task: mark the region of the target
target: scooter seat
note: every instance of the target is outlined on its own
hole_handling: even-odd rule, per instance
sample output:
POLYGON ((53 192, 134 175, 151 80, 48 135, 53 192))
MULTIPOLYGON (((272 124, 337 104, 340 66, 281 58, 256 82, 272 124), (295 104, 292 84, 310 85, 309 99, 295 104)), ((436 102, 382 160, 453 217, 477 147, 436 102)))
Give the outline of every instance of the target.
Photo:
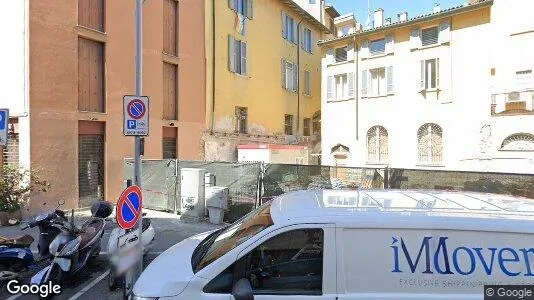
POLYGON ((0 246, 17 247, 29 247, 30 245, 34 240, 34 238, 27 234, 26 235, 13 238, 14 237, 4 237, 0 236, 0 246))
POLYGON ((104 225, 104 222, 101 220, 94 220, 94 221, 83 227, 81 232, 80 235, 82 239, 81 238, 80 248, 84 248, 99 232, 104 225))

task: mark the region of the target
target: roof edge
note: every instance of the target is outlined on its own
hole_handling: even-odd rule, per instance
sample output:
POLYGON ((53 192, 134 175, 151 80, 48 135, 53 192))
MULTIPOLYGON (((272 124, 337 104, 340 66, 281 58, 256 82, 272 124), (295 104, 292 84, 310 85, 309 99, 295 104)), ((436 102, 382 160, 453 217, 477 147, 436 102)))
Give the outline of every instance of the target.
POLYGON ((297 3, 293 0, 280 0, 281 3, 296 11, 300 14, 304 15, 305 18, 313 25, 321 30, 325 33, 331 33, 331 30, 319 21, 313 16, 304 9, 297 3))
POLYGON ((404 22, 397 22, 390 25, 382 26, 378 28, 365 31, 362 31, 344 36, 328 40, 321 40, 317 42, 317 45, 325 45, 357 37, 361 37, 389 30, 402 28, 435 19, 443 18, 477 10, 493 5, 494 0, 486 0, 478 3, 466 6, 459 7, 433 14, 428 15, 424 15, 416 17, 404 22))

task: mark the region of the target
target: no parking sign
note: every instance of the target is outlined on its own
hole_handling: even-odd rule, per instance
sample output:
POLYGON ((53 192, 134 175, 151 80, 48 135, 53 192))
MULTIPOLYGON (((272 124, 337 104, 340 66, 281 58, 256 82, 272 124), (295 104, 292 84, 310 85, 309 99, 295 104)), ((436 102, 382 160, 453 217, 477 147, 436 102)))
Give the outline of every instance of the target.
POLYGON ((116 221, 120 227, 126 230, 133 228, 136 224, 140 217, 142 213, 142 196, 141 191, 139 187, 134 185, 127 188, 123 191, 120 197, 116 207, 116 221))
POLYGON ((148 136, 149 130, 149 98, 145 96, 127 96, 129 95, 123 97, 123 109, 124 119, 123 132, 125 136, 148 136))

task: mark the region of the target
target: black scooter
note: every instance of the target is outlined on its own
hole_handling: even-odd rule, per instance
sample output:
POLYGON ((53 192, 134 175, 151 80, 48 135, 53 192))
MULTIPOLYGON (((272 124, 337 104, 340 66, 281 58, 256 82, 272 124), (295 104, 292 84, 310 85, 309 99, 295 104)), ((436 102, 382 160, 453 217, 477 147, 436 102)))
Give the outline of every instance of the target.
POLYGON ((29 247, 33 243, 34 239, 32 236, 27 234, 22 236, 13 238, 5 237, 0 237, 0 286, 9 281, 18 277, 22 271, 35 268, 38 264, 47 260, 51 257, 49 253, 49 246, 52 241, 60 232, 58 228, 53 226, 54 220, 61 218, 65 218, 64 212, 57 209, 66 202, 58 202, 58 205, 53 212, 40 214, 35 217, 35 219, 21 226, 21 231, 38 226, 39 230, 38 252, 39 256, 35 258, 29 247))
POLYGON ((89 261, 99 255, 101 246, 101 239, 103 235, 106 219, 112 212, 112 206, 108 202, 102 201, 97 201, 92 205, 91 212, 92 216, 83 224, 78 228, 74 223, 74 214, 72 211, 71 220, 63 220, 56 226, 62 231, 54 238, 49 247, 49 251, 53 258, 52 263, 33 276, 31 280, 31 284, 43 285, 49 282, 57 283, 61 283, 64 278, 72 276, 76 274, 84 268, 89 261))

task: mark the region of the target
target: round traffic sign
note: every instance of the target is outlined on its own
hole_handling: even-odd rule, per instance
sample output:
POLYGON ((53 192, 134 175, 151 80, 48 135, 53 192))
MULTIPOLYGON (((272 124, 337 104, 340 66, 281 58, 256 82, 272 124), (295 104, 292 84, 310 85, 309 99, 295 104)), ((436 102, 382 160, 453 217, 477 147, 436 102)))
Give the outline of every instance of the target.
POLYGON ((127 108, 128 115, 132 118, 137 120, 141 118, 145 115, 146 111, 146 107, 144 103, 144 102, 139 99, 134 99, 128 103, 127 108))
POLYGON ((142 196, 140 188, 134 185, 125 189, 121 194, 117 203, 116 210, 116 220, 119 226, 124 229, 129 229, 133 228, 139 219, 141 215, 142 207, 142 196))

